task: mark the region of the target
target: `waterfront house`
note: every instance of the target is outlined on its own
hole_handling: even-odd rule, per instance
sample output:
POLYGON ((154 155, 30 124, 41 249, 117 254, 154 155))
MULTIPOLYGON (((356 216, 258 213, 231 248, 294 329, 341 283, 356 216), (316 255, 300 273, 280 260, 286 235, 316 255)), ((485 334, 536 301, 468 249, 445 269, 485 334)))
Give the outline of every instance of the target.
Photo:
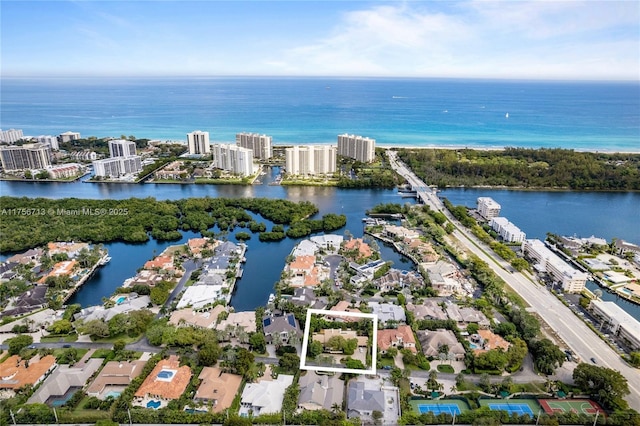
POLYGON ((279 340, 283 344, 288 344, 292 336, 301 337, 301 330, 297 320, 291 312, 280 316, 268 316, 263 318, 263 329, 267 343, 271 344, 272 343, 279 340), (277 335, 279 337, 273 337, 277 335))
POLYGON ((353 238, 343 243, 343 255, 351 258, 355 260, 362 259, 366 259, 372 256, 372 251, 369 245, 360 238, 353 238))
POLYGON ((218 413, 230 408, 234 399, 238 392, 242 383, 242 376, 233 374, 225 373, 217 367, 204 367, 198 377, 201 383, 196 392, 194 399, 197 402, 211 404, 211 411, 218 413))
POLYGON ((247 333, 253 333, 257 331, 255 311, 245 311, 243 312, 230 312, 227 318, 219 322, 217 326, 217 330, 224 330, 228 327, 233 330, 231 335, 236 338, 238 330, 242 330, 247 333))
POLYGON ((201 328, 215 328, 219 316, 222 312, 226 312, 226 307, 222 305, 216 305, 210 310, 202 312, 195 311, 189 307, 172 312, 169 323, 176 326, 189 326, 201 328))

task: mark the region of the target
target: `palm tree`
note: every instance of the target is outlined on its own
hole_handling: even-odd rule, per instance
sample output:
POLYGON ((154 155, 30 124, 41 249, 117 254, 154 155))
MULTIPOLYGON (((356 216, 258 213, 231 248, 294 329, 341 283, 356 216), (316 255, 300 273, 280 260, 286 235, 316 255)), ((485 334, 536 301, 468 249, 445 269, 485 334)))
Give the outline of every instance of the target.
POLYGON ((455 383, 451 385, 450 390, 451 393, 457 393, 458 389, 455 383))

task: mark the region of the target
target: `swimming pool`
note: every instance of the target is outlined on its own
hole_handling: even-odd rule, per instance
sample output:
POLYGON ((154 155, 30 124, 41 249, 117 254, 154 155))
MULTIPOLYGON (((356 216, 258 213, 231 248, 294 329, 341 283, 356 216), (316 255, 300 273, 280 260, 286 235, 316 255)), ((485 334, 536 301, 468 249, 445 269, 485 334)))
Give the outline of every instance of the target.
POLYGON ((116 305, 117 303, 118 305, 122 303, 128 299, 124 296, 120 296, 116 301, 116 305))
POLYGON ((162 370, 157 374, 157 378, 160 380, 166 381, 170 381, 173 377, 175 375, 175 371, 171 370, 162 370))
POLYGON ((119 397, 121 394, 121 392, 119 391, 110 391, 105 395, 105 399, 111 397, 115 399, 119 397))
POLYGON ((471 349, 477 349, 478 347, 477 345, 473 343, 469 343, 471 349))
POLYGON ((160 407, 161 403, 160 401, 152 400, 151 400, 147 402, 146 407, 148 408, 157 409, 160 407))

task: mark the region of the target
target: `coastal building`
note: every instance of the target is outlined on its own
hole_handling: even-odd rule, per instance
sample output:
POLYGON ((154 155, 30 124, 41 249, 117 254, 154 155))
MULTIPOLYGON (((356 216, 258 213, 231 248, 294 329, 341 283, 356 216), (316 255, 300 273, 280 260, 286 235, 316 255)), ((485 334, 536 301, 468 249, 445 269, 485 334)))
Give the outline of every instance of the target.
POLYGON ((219 315, 224 312, 227 312, 226 307, 222 305, 217 305, 210 310, 202 312, 197 312, 190 308, 180 309, 172 312, 170 318, 169 323, 177 327, 186 326, 200 328, 215 328, 219 315))
POLYGON ((0 364, 0 400, 14 398, 16 390, 29 385, 35 388, 57 365, 54 356, 48 355, 41 358, 37 355, 29 360, 24 360, 17 355, 12 355, 0 364))
POLYGON ((215 413, 219 413, 231 407, 234 399, 239 390, 242 383, 242 376, 223 372, 218 367, 204 367, 198 377, 201 382, 195 394, 194 401, 212 405, 211 411, 215 413))
POLYGON ((133 361, 111 361, 106 364, 95 379, 87 389, 87 395, 96 397, 101 400, 106 400, 109 396, 116 398, 120 395, 133 379, 139 376, 141 373, 146 361, 137 360, 133 361))
POLYGON ((614 302, 596 299, 591 301, 590 306, 592 314, 602 322, 602 331, 608 331, 617 336, 629 346, 631 350, 637 351, 640 350, 640 322, 634 318, 627 312, 614 302))
POLYGON ((140 156, 134 155, 136 156, 122 157, 116 157, 92 161, 95 176, 99 177, 116 178, 132 174, 139 173, 142 169, 142 162, 140 156))
POLYGON ((268 316, 263 318, 263 331, 265 335, 267 343, 270 344, 277 340, 286 345, 295 335, 294 339, 298 339, 301 335, 301 330, 297 320, 293 313, 288 313, 281 316, 268 316))
POLYGON ((415 305, 412 303, 406 303, 406 310, 413 313, 415 320, 421 320, 425 319, 434 320, 444 320, 448 319, 448 318, 445 312, 439 304, 437 300, 430 299, 426 299, 419 305, 415 305))
POLYGON ((310 176, 331 174, 336 171, 336 150, 335 146, 325 145, 297 145, 293 147, 285 149, 285 168, 288 174, 302 176, 310 176))
POLYGON ((522 231, 514 224, 510 222, 507 218, 503 217, 494 217, 489 221, 489 225, 505 242, 513 242, 522 243, 526 238, 526 234, 522 231))
POLYGON ((205 132, 198 130, 192 132, 187 134, 188 153, 191 155, 207 155, 211 153, 211 150, 209 138, 209 132, 205 132))
POLYGON ((254 173, 253 166, 253 150, 229 144, 214 144, 212 148, 213 154, 213 167, 224 170, 236 175, 245 176, 249 176, 254 173))
POLYGON ((357 347, 366 347, 368 343, 368 336, 359 336, 355 330, 345 330, 339 328, 335 329, 322 329, 317 333, 312 333, 312 340, 320 343, 325 347, 333 337, 341 337, 346 340, 357 339, 357 347))
POLYGON ((338 135, 338 146, 337 151, 338 155, 351 158, 364 163, 369 163, 375 160, 375 140, 370 138, 359 136, 346 134, 338 135))
POLYGON ((47 170, 51 179, 63 179, 78 176, 84 168, 82 166, 76 163, 68 163, 63 165, 53 166, 47 170))
POLYGON ((3 142, 11 144, 16 142, 24 138, 23 131, 24 130, 18 129, 10 129, 4 131, 0 130, 0 142, 3 142))
POLYGON ((133 141, 118 139, 120 140, 111 140, 108 142, 109 152, 111 158, 118 157, 127 157, 136 155, 136 145, 133 141))
POLYGON ((522 245, 522 251, 525 256, 536 262, 535 269, 539 272, 547 272, 557 282, 561 284, 563 291, 570 293, 579 293, 584 289, 588 275, 574 268, 568 264, 552 251, 541 241, 537 239, 526 239, 522 245))
POLYGON ((179 399, 186 389, 191 379, 192 373, 191 369, 188 365, 180 366, 179 358, 175 355, 171 355, 168 359, 164 359, 158 362, 152 371, 147 377, 134 395, 134 399, 131 405, 149 408, 158 409, 167 405, 169 401, 179 399))
POLYGON ((257 416, 264 414, 279 413, 282 409, 282 404, 286 389, 293 383, 294 377, 291 375, 279 374, 276 380, 263 380, 256 383, 250 383, 246 384, 241 397, 240 409, 238 414, 242 417, 257 416))
POLYGON ((371 309, 373 314, 377 315, 378 321, 384 324, 389 321, 400 322, 404 323, 406 321, 406 317, 404 309, 400 306, 389 303, 369 302, 368 305, 371 309))
POLYGON ((59 144, 58 140, 56 136, 46 135, 41 135, 34 138, 38 143, 48 144, 51 148, 53 150, 59 150, 59 144))
POLYGON ((236 134, 236 144, 238 146, 252 150, 254 158, 265 160, 272 157, 272 136, 262 135, 255 133, 248 133, 244 132, 236 134))
POLYGON ((56 406, 68 399, 68 395, 83 388, 88 381, 98 370, 102 366, 103 358, 92 358, 82 363, 77 363, 73 366, 67 365, 61 365, 53 371, 33 395, 28 400, 28 404, 39 403, 44 403, 51 406, 56 406))
POLYGON ((45 144, 36 143, 34 144, 27 144, 20 146, 4 146, 0 147, 0 160, 4 171, 32 169, 44 169, 51 166, 51 147, 45 144))
POLYGON ((344 395, 344 382, 339 379, 339 375, 318 374, 312 370, 308 370, 305 375, 300 377, 299 382, 300 394, 298 400, 298 408, 306 410, 319 410, 321 409, 330 410, 335 406, 342 407, 344 395))
POLYGON ((58 136, 58 140, 60 143, 64 143, 69 142, 73 140, 78 140, 82 137, 81 136, 79 132, 74 132, 68 131, 64 133, 63 133, 58 136))
POLYGON ((501 208, 500 204, 499 204, 490 197, 479 197, 477 200, 477 209, 479 214, 483 217, 488 220, 499 216, 501 208))
POLYGON ((233 312, 229 313, 227 319, 221 320, 217 327, 217 330, 233 329, 231 334, 234 338, 241 329, 246 333, 255 333, 257 329, 256 322, 255 311, 245 311, 241 312, 233 312))

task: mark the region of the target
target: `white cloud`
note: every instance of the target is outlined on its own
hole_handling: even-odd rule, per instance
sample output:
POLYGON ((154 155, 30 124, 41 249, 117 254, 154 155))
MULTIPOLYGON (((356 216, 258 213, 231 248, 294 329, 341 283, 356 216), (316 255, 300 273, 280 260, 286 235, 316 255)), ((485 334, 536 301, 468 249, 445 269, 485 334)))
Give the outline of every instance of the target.
POLYGON ((636 79, 640 78, 640 42, 636 26, 640 15, 636 2, 495 2, 474 1, 457 3, 406 3, 399 5, 378 5, 365 9, 347 12, 326 37, 287 50, 265 62, 272 71, 290 74, 408 76, 467 76, 527 78, 591 78, 636 79))

